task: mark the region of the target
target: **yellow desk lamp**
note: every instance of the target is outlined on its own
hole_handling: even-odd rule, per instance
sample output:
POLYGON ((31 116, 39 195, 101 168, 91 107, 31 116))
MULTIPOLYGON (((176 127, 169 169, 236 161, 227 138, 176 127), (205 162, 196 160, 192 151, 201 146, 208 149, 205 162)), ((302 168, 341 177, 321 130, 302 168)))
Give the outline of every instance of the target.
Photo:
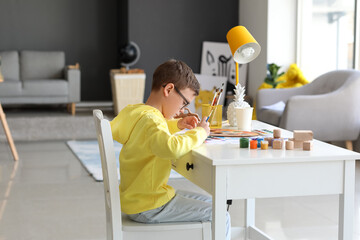
POLYGON ((239 82, 239 63, 242 64, 248 63, 255 59, 259 54, 261 50, 261 47, 247 29, 243 26, 236 26, 229 30, 226 36, 229 45, 236 65, 235 70, 236 68, 236 87, 239 82))

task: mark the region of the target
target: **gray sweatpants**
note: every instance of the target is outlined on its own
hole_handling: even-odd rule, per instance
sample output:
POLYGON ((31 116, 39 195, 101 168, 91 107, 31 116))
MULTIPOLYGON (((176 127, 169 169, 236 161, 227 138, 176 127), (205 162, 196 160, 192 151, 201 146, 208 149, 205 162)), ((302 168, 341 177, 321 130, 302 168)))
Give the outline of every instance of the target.
MULTIPOLYGON (((181 190, 177 190, 175 196, 169 202, 162 206, 158 208, 146 211, 136 214, 132 214, 128 215, 130 219, 137 222, 148 223, 178 222, 193 222, 197 221, 199 222, 212 220, 212 201, 211 197, 204 195, 196 193, 181 190)), ((229 240, 231 239, 231 224, 230 215, 227 211, 227 220, 226 224, 227 228, 226 235, 226 239, 229 240)))

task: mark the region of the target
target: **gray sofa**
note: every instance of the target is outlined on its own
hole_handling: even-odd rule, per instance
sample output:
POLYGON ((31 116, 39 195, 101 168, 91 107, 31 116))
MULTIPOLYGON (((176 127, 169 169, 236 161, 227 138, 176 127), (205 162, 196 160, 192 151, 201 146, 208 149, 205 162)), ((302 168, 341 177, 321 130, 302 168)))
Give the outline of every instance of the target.
POLYGON ((0 70, 4 78, 4 82, 0 83, 0 101, 2 105, 17 104, 58 104, 67 103, 74 115, 75 113, 75 103, 80 102, 80 70, 75 68, 70 68, 65 66, 65 53, 61 51, 3 51, 0 52, 1 60, 0 70))

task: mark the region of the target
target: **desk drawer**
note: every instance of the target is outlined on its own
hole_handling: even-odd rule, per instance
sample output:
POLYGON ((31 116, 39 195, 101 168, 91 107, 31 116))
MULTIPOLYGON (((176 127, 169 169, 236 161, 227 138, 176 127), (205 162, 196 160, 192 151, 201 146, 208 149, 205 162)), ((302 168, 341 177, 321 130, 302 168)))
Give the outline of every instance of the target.
POLYGON ((317 195, 332 194, 341 194, 343 191, 344 165, 343 161, 331 161, 327 162, 322 162, 279 163, 271 164, 232 166, 228 168, 228 178, 229 184, 227 196, 234 199, 257 198, 280 197, 317 195))
POLYGON ((212 194, 212 166, 199 159, 195 159, 192 155, 191 151, 183 157, 177 160, 172 163, 172 168, 180 174, 209 193, 212 194))

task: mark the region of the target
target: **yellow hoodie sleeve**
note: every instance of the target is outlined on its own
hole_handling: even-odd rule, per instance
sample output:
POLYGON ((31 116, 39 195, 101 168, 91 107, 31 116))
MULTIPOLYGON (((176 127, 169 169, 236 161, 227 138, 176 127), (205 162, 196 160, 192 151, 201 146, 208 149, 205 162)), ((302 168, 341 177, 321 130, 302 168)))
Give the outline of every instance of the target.
POLYGON ((168 128, 170 133, 173 134, 181 130, 180 128, 179 130, 177 123, 178 125, 178 121, 181 119, 173 119, 165 121, 167 122, 168 128))
POLYGON ((165 159, 177 159, 184 155, 190 151, 194 148, 201 145, 205 140, 207 136, 206 131, 202 127, 198 127, 188 131, 186 133, 178 135, 172 135, 165 121, 164 122, 154 123, 148 129, 148 139, 151 144, 151 150, 154 154, 160 158, 165 159))

